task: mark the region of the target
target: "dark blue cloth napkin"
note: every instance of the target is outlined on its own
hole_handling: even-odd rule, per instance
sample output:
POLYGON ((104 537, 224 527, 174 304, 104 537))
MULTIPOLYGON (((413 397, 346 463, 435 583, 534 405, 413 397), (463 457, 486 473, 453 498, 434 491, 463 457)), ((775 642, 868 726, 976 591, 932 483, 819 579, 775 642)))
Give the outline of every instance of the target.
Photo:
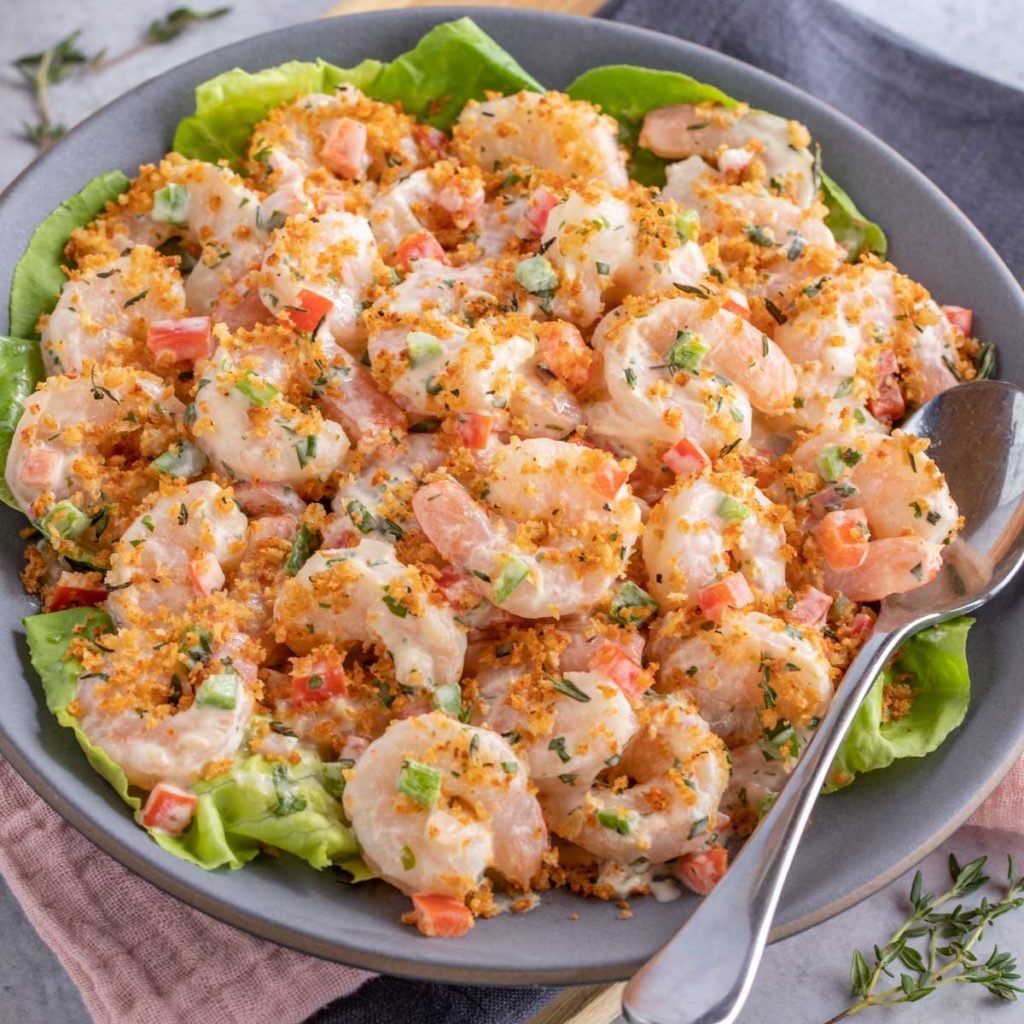
MULTIPOLYGON (((1024 278, 1024 92, 956 67, 830 0, 611 0, 599 16, 673 34, 746 61, 791 82, 842 111, 899 150, 949 195, 986 235, 1019 280, 1024 278)), ((556 989, 480 988, 438 985, 382 977, 317 1012, 306 1024, 524 1024, 554 996, 556 989)))

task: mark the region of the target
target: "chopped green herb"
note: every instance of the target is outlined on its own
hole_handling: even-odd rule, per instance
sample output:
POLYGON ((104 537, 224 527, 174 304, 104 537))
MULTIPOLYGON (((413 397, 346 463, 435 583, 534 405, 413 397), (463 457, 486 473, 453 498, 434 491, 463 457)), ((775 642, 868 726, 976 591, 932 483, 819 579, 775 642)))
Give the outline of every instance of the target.
POLYGON ((171 224, 177 226, 187 226, 188 222, 189 194, 185 187, 176 183, 170 183, 163 188, 154 193, 151 218, 158 222, 171 224))
POLYGON ((558 678, 551 681, 553 689, 569 697, 574 700, 582 703, 591 701, 591 697, 583 691, 574 683, 568 679, 564 678, 558 678))
POLYGON ((566 748, 566 741, 564 736, 560 736, 552 739, 549 743, 547 749, 555 752, 563 764, 567 763, 572 759, 566 748))
POLYGON ((310 557, 320 540, 319 534, 303 523, 297 532, 284 565, 284 570, 287 576, 295 576, 310 557))
POLYGON ((398 777, 397 786, 398 791, 409 797, 422 806, 427 808, 435 806, 440 794, 443 773, 438 769, 407 758, 403 763, 398 777))
POLYGON ((677 339, 666 355, 667 366, 671 372, 685 371, 696 375, 709 348, 690 332, 681 330, 677 334, 677 339))
POLYGON ((625 626, 639 624, 657 612, 659 607, 658 602, 648 593, 632 582, 625 582, 613 598, 609 610, 609 618, 618 625, 625 626))
POLYGON ((506 559, 494 584, 495 603, 499 605, 508 599, 515 590, 529 576, 529 566, 522 560, 514 556, 506 559))

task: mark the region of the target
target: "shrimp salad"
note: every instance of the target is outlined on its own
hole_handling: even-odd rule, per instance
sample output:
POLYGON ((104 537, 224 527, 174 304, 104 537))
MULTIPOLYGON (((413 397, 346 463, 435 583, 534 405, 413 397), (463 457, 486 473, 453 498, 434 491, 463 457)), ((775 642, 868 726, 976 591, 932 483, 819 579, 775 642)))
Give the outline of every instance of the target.
POLYGON ((24 582, 47 618, 76 615, 66 655, 75 680, 63 711, 87 747, 134 797, 138 821, 163 845, 203 864, 212 814, 235 839, 233 867, 275 845, 323 866, 345 862, 412 897, 408 920, 427 935, 456 936, 501 909, 528 910, 552 886, 619 901, 670 877, 702 895, 725 873, 730 845, 757 826, 825 713, 838 680, 873 623, 875 602, 929 583, 959 525, 958 509, 924 441, 899 430, 906 411, 977 373, 969 310, 939 305, 924 288, 866 249, 852 252, 830 229, 815 145, 803 124, 739 104, 707 101, 650 108, 628 152, 616 120, 593 102, 530 88, 468 99, 445 132, 394 103, 345 85, 298 95, 265 111, 233 166, 170 152, 71 234, 63 257, 68 279, 38 325, 45 376, 27 397, 6 458, 6 486, 41 538, 28 548, 24 582), (630 158, 643 149, 667 166, 660 188, 632 178, 630 158), (300 818, 317 837, 315 851, 288 846, 300 818))

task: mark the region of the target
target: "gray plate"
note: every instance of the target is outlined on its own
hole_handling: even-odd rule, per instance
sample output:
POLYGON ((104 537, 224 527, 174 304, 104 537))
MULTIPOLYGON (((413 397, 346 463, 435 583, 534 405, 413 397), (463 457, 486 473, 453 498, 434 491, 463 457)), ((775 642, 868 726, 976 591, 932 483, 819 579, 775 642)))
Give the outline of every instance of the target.
MULTIPOLYGON (((635 918, 620 923, 615 906, 559 893, 546 895, 540 908, 526 916, 506 915, 481 924, 465 939, 429 942, 397 922, 408 900, 379 884, 350 888, 287 857, 255 863, 238 872, 204 872, 162 852, 134 823, 111 789, 88 767, 70 732, 60 728, 46 710, 27 657, 19 619, 31 610, 17 579, 23 544, 16 534, 24 521, 4 508, 0 541, 0 659, 12 668, 5 682, 0 720, 0 750, 40 795, 80 831, 131 870, 203 911, 263 937, 324 957, 379 971, 441 981, 522 984, 586 983, 623 979, 650 956, 692 911, 691 898, 660 905, 648 899, 634 901, 635 918)), ((468 12, 541 81, 558 88, 595 64, 625 62, 684 71, 758 106, 804 121, 823 146, 826 168, 890 234, 893 258, 904 271, 925 283, 939 300, 974 307, 978 334, 999 344, 1002 376, 1024 384, 1024 350, 1015 343, 1024 319, 1024 295, 991 248, 960 212, 912 166, 852 122, 780 80, 708 50, 657 34, 601 21, 481 8, 468 12)), ((779 909, 775 939, 825 919, 880 888, 932 849, 968 815, 1009 768, 1024 742, 1024 704, 1017 691, 1024 664, 1019 638, 1024 628, 1019 586, 986 609, 970 640, 974 701, 966 722, 937 754, 865 777, 849 790, 821 801, 779 909)), ((150 81, 94 115, 30 167, 0 198, 0 281, 6 282, 35 225, 60 201, 101 171, 119 167, 130 174, 168 149, 176 120, 191 111, 193 86, 234 65, 254 71, 286 60, 322 57, 346 67, 368 56, 387 59, 409 48, 436 22, 468 13, 462 8, 366 14, 279 30, 208 54, 150 81)))

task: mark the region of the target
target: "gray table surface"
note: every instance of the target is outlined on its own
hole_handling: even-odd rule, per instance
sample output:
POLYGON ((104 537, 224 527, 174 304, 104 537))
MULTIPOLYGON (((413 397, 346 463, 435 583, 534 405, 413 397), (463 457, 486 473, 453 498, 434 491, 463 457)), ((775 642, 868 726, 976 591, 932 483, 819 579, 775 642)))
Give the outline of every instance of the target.
MULTIPOLYGON (((902 919, 909 881, 906 877, 833 920, 770 948, 741 1024, 820 1024, 846 1005, 851 946, 881 942, 902 919)), ((20 124, 32 117, 32 105, 10 63, 18 56, 50 45, 64 32, 83 27, 82 46, 90 53, 103 47, 116 54, 134 44, 149 21, 176 5, 169 0, 1 0, 0 21, 0 187, 4 186, 32 159, 33 148, 20 137, 20 124)), ((843 0, 852 7, 927 45, 953 61, 1024 88, 1024 21, 1020 0, 843 0)), ((330 6, 329 0, 235 0, 232 14, 166 46, 153 49, 54 92, 53 119, 71 125, 134 84, 203 51, 283 24, 314 18, 330 6)), ((25 918, 12 895, 0 879, 0 1024, 88 1024, 89 1017, 72 982, 25 918)), ((953 986, 952 990, 910 1006, 864 1013, 864 1021, 887 1019, 894 1024, 1011 1022, 1024 1020, 1022 1005, 1005 1006, 970 986, 953 986)), ((952 851, 963 861, 984 852, 998 859, 1010 851, 1024 863, 1024 837, 963 828, 924 862, 923 869, 930 884, 937 888, 945 881, 945 859, 952 851)), ((1002 918, 992 935, 1002 947, 1024 952, 1024 913, 1002 918)), ((216 5, 197 0, 196 6, 205 9, 216 5)))

